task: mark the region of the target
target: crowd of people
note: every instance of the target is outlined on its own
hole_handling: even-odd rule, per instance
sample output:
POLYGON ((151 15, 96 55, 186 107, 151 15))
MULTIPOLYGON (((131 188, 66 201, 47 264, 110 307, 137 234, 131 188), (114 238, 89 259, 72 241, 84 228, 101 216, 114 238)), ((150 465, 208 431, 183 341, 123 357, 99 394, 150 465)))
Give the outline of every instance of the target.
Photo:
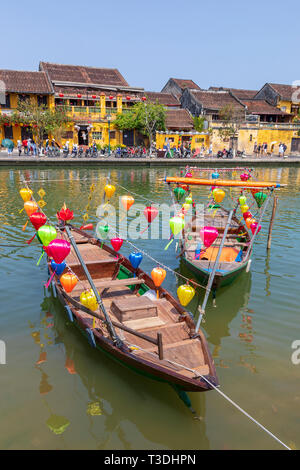
MULTIPOLYGON (((275 142, 270 145, 270 149, 268 149, 268 145, 267 142, 265 142, 261 144, 257 144, 257 142, 255 142, 253 150, 253 153, 257 156, 266 156, 268 155, 273 156, 274 154, 275 142)), ((287 147, 285 143, 280 142, 278 147, 278 151, 279 157, 284 157, 287 149, 287 147)))

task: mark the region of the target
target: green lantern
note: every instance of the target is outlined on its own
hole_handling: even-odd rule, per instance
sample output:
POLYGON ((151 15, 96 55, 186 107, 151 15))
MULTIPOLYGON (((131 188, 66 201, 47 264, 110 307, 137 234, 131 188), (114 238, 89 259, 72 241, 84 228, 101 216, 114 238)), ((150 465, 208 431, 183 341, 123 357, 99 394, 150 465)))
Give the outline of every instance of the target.
POLYGON ((47 225, 42 225, 44 226, 40 227, 37 233, 38 239, 42 244, 43 246, 47 247, 51 241, 57 238, 57 234, 56 230, 53 226, 47 225))
POLYGON ((184 189, 180 187, 176 187, 174 190, 174 193, 177 200, 179 202, 185 194, 186 193, 184 189))
POLYGON ((239 202, 241 206, 246 205, 247 200, 246 196, 243 195, 239 197, 239 202))
POLYGON ((267 197, 268 196, 264 193, 262 192, 258 192, 256 193, 255 193, 254 197, 256 201, 258 207, 260 208, 264 203, 267 197))

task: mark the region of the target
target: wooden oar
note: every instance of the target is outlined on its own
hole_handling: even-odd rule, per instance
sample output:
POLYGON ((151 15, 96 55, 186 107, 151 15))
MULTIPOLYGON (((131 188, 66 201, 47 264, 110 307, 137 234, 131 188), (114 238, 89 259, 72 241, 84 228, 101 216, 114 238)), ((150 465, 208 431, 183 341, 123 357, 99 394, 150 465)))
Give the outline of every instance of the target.
POLYGON ((66 224, 65 229, 71 244, 78 259, 83 269, 91 287, 97 300, 98 304, 104 315, 108 330, 111 337, 115 345, 120 348, 122 347, 123 343, 117 334, 109 316, 107 312, 100 296, 85 263, 79 251, 70 229, 66 224))

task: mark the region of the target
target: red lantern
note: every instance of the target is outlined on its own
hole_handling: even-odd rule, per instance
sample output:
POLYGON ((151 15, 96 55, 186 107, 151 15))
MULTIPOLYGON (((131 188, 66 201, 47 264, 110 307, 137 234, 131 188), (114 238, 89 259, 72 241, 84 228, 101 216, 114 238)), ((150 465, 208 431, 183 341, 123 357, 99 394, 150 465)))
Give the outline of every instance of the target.
POLYGON ((148 99, 144 96, 140 99, 142 99, 142 101, 146 101, 148 99))
POLYGON ((96 99, 96 95, 92 95, 92 99, 96 99))
POLYGON ((35 229, 35 230, 39 230, 40 227, 44 225, 47 221, 47 217, 43 213, 39 212, 35 212, 29 217, 31 222, 35 229))
POLYGON ((111 94, 109 97, 110 101, 111 100, 114 98, 111 94))
POLYGON ((59 97, 64 97, 64 94, 63 93, 59 93, 59 97))
POLYGON ((58 220, 62 220, 66 222, 66 221, 71 220, 72 220, 74 216, 72 211, 65 206, 65 203, 64 205, 58 213, 57 211, 57 216, 58 220))
POLYGON ((77 94, 77 97, 80 98, 83 96, 81 94, 77 94))
POLYGON ((126 96, 126 98, 129 102, 131 99, 131 97, 130 96, 126 96))
POLYGON ((118 252, 120 249, 123 243, 123 239, 122 239, 118 237, 114 238, 113 237, 110 241, 112 246, 114 250, 118 252))
POLYGON ((158 213, 158 209, 156 207, 152 206, 147 206, 144 211, 144 215, 148 222, 149 223, 150 223, 157 217, 158 213))
POLYGON ((249 211, 247 211, 243 213, 243 217, 246 222, 247 218, 251 218, 253 217, 251 212, 249 211))

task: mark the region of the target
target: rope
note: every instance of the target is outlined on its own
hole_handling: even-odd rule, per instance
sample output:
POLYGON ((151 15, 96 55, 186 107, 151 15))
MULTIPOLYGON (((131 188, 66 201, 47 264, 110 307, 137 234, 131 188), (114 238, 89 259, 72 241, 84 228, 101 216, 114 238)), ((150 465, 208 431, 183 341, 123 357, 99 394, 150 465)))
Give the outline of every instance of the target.
MULTIPOLYGON (((289 447, 270 431, 247 412, 233 400, 227 395, 218 387, 209 381, 205 376, 201 374, 197 371, 186 366, 170 360, 171 359, 164 358, 163 360, 175 366, 189 371, 193 373, 197 376, 200 377, 207 382, 207 384, 220 394, 224 398, 232 405, 243 414, 247 417, 255 424, 259 427, 271 437, 280 444, 288 450, 292 449, 289 447)), ((130 343, 126 341, 124 341, 128 344, 136 348, 157 358, 155 354, 149 351, 145 350, 139 346, 130 343)))

